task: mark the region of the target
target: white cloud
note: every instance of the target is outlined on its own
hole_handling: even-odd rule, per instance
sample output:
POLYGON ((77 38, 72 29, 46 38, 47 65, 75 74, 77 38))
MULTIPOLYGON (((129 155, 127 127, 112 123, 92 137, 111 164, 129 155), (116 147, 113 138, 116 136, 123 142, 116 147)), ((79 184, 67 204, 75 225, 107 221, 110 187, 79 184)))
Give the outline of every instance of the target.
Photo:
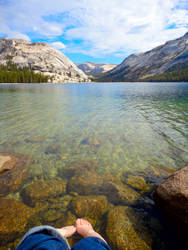
POLYGON ((90 0, 88 5, 86 0, 85 0, 85 4, 87 4, 87 8, 83 8, 77 11, 77 17, 79 20, 81 25, 70 30, 66 33, 69 39, 76 39, 81 38, 87 41, 91 44, 91 49, 90 51, 91 55, 120 52, 125 53, 133 51, 141 51, 150 49, 170 39, 173 39, 182 35, 186 32, 185 25, 188 19, 188 14, 185 10, 177 9, 176 6, 179 1, 169 0, 134 0, 128 1, 110 0, 90 0), (175 29, 168 30, 167 27, 177 23, 177 28, 175 29))
POLYGON ((54 42, 50 44, 52 46, 56 48, 57 49, 61 49, 59 50, 64 49, 67 47, 61 42, 54 42))
POLYGON ((2 35, 7 35, 10 37, 25 37, 29 40, 28 34, 32 35, 36 38, 40 39, 41 37, 51 39, 64 36, 70 43, 65 50, 73 52, 76 51, 95 56, 103 56, 112 54, 117 55, 121 54, 126 55, 135 51, 145 51, 163 43, 168 40, 174 39, 182 35, 187 31, 188 19, 188 12, 186 9, 188 6, 187 0, 107 0, 52 0, 45 0, 45 4, 42 0, 11 0, 7 2, 4 1, 0 3, 0 31, 2 35), (77 40, 83 41, 78 45, 77 40), (174 27, 171 29, 168 27, 174 27))

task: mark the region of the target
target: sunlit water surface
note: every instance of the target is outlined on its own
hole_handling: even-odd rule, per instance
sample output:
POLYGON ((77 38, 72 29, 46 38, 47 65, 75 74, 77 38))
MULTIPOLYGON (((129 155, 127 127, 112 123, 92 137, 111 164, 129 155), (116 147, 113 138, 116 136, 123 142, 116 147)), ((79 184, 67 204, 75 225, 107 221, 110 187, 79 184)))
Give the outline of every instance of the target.
POLYGON ((1 140, 0 150, 5 150, 5 144, 7 149, 26 154, 31 154, 40 161, 44 174, 53 168, 55 173, 57 166, 66 166, 76 161, 85 161, 92 160, 96 161, 102 171, 118 172, 122 169, 132 171, 145 168, 153 164, 160 164, 168 166, 172 168, 183 165, 188 159, 188 140, 187 127, 188 119, 187 115, 188 109, 188 83, 117 83, 101 84, 37 85, 0 85, 0 136, 1 140), (61 159, 56 155, 45 154, 45 149, 52 144, 59 144, 61 147, 61 159), (96 139, 98 144, 93 147, 83 140, 89 138, 96 139), (27 139, 40 136, 39 143, 26 143, 27 139))
POLYGON ((94 84, 52 84, 40 85, 36 84, 0 85, 0 151, 10 151, 30 155, 35 160, 31 167, 32 176, 33 180, 40 172, 40 178, 53 178, 58 174, 58 169, 66 167, 73 163, 89 161, 96 162, 99 167, 99 172, 115 175, 122 171, 129 171, 133 172, 144 169, 153 165, 161 165, 176 169, 184 165, 188 160, 188 83, 98 83, 94 84), (59 146, 56 153, 47 153, 47 147, 55 144, 59 146))

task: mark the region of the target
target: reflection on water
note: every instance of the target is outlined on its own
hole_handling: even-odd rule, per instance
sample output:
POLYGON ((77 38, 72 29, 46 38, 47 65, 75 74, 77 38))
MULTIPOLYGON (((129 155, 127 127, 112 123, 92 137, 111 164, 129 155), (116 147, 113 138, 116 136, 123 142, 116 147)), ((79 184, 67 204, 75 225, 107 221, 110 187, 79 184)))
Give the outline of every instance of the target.
POLYGON ((135 173, 156 165, 165 166, 171 169, 176 169, 188 162, 188 136, 187 132, 188 116, 188 83, 118 83, 98 84, 36 85, 0 85, 0 151, 9 151, 32 156, 33 160, 30 168, 31 172, 29 181, 26 185, 36 180, 58 178, 61 170, 72 164, 83 162, 94 162, 97 166, 97 174, 119 176, 123 172, 135 173))

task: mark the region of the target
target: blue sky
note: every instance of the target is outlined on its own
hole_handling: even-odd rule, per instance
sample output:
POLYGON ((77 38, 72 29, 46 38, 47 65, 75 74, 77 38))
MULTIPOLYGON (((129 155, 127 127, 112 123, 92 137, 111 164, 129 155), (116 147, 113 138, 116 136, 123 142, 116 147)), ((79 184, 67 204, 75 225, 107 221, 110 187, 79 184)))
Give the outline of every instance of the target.
POLYGON ((22 38, 32 42, 44 41, 60 50, 74 62, 84 62, 86 61, 112 63, 119 63, 132 53, 144 52, 157 46, 165 42, 179 37, 185 34, 188 30, 188 0, 88 0, 13 0, 0 0, 0 37, 6 36, 10 38, 22 38))

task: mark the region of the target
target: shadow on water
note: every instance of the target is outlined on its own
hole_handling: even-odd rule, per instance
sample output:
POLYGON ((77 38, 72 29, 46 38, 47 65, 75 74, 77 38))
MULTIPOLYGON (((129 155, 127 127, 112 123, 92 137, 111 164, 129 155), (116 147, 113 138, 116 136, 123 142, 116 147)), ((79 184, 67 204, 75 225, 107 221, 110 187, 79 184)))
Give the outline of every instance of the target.
POLYGON ((145 227, 146 233, 147 234, 149 234, 149 238, 152 240, 151 249, 156 250, 160 249, 169 250, 176 250, 178 249, 185 250, 187 249, 188 241, 183 234, 179 228, 175 228, 175 226, 169 221, 164 217, 155 205, 156 204, 146 204, 146 199, 148 198, 152 200, 152 196, 151 192, 148 196, 144 194, 139 201, 132 206, 134 208, 135 212, 135 217, 136 221, 137 222, 132 225, 135 226, 136 224, 135 230, 137 230, 139 226, 140 227, 145 227))

